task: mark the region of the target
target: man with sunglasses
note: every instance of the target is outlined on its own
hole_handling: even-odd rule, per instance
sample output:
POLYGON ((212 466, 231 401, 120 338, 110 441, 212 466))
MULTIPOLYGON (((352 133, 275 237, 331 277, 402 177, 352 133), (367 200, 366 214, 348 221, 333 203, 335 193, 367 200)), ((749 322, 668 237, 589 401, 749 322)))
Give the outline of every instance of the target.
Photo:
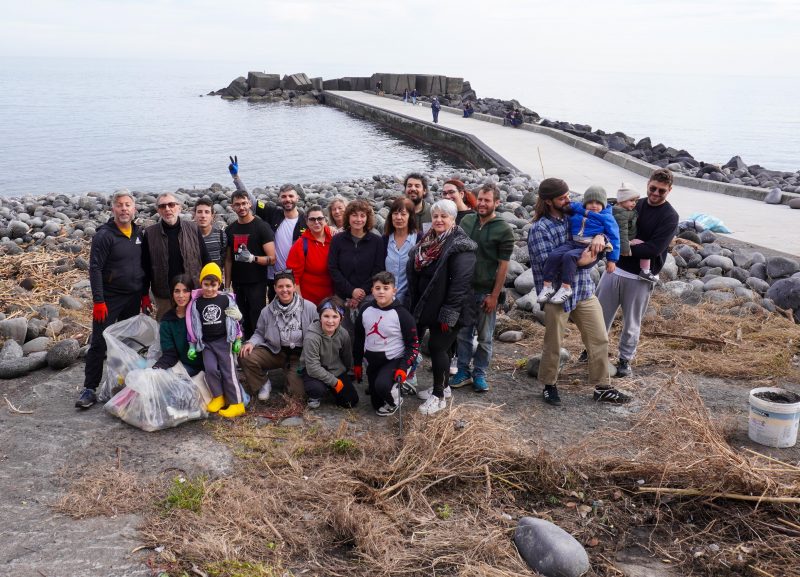
POLYGON ((679 219, 678 214, 667 200, 673 184, 673 175, 668 169, 662 168, 651 173, 647 186, 647 197, 638 201, 635 208, 637 212, 637 238, 630 241, 630 255, 621 257, 613 273, 604 274, 595 293, 602 307, 607 332, 609 330, 618 309, 622 309, 623 323, 619 341, 619 350, 616 377, 624 377, 632 375, 630 364, 635 354, 639 339, 642 319, 647 308, 654 285, 639 277, 641 259, 650 259, 652 273, 657 276, 664 264, 670 243, 676 232, 679 219))
POLYGON ((163 193, 157 198, 156 207, 161 220, 145 229, 142 247, 142 267, 145 272, 145 290, 151 289, 156 301, 156 318, 159 322, 164 314, 172 308, 169 285, 170 280, 179 274, 188 274, 199 285, 199 273, 203 266, 211 261, 201 232, 193 221, 180 218, 181 204, 172 193, 163 193))

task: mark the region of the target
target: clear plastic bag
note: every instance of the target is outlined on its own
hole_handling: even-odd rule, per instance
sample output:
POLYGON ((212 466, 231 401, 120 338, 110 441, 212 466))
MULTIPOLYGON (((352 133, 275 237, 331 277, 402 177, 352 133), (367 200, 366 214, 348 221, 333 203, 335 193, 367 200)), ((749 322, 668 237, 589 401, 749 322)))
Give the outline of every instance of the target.
POLYGON ((184 422, 208 417, 201 389, 188 375, 185 371, 170 369, 166 370, 146 368, 129 370, 125 378, 126 386, 105 404, 105 410, 131 425, 149 432, 177 426, 184 422))
POLYGON ((125 378, 129 371, 142 368, 151 367, 161 355, 158 324, 152 317, 142 314, 123 320, 108 327, 103 333, 107 348, 105 377, 98 391, 98 398, 102 401, 106 401, 122 389, 125 385, 125 378))

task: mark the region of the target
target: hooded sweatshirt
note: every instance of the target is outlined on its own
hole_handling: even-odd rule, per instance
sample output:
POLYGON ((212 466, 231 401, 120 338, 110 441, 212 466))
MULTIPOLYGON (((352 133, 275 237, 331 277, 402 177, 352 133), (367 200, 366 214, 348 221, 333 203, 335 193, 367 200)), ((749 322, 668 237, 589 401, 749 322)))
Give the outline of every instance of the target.
POLYGON ((326 335, 323 331, 319 320, 314 320, 305 333, 301 361, 309 377, 316 379, 331 387, 335 386, 339 376, 352 368, 353 361, 351 341, 348 332, 340 325, 331 336, 326 335))

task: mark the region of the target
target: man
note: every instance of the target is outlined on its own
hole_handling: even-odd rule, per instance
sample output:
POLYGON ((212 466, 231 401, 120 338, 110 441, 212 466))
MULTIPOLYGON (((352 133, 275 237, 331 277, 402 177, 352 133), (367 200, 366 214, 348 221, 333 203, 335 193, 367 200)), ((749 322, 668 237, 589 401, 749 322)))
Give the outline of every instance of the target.
POLYGON ((135 316, 141 309, 145 311, 151 307, 150 300, 143 290, 144 274, 142 267, 142 241, 141 230, 133 221, 136 212, 135 201, 128 191, 119 191, 113 195, 111 208, 113 216, 108 222, 99 227, 91 242, 89 273, 93 302, 93 320, 90 347, 86 355, 84 388, 75 404, 76 408, 87 409, 96 403, 96 390, 101 381, 106 350, 106 344, 103 333, 106 328, 117 322, 135 316))
POLYGON ((619 350, 616 377, 631 376, 630 362, 634 359, 640 335, 641 324, 654 284, 640 278, 640 259, 651 259, 651 273, 657 275, 663 266, 670 243, 676 232, 679 215, 666 199, 672 190, 673 176, 669 170, 662 168, 652 172, 647 185, 647 197, 638 201, 635 208, 638 214, 636 239, 630 241, 630 255, 621 257, 613 273, 603 275, 597 290, 597 297, 602 308, 606 329, 610 329, 618 308, 622 307, 623 325, 619 340, 619 350))
POLYGON ((253 215, 251 211, 252 206, 247 191, 237 190, 232 195, 232 207, 237 216, 237 220, 226 228, 226 241, 227 245, 224 276, 227 289, 233 288, 238 306, 242 314, 242 326, 245 339, 249 339, 255 330, 261 310, 266 304, 267 283, 266 266, 275 263, 274 236, 269 226, 259 218, 253 215))
POLYGON ((438 99, 438 97, 434 97, 431 103, 431 109, 433 118, 433 122, 438 124, 438 119, 439 113, 441 109, 441 105, 438 99))
POLYGON ((428 191, 428 183, 426 177, 418 173, 410 173, 404 180, 405 196, 414 203, 415 208, 415 212, 414 216, 417 224, 417 229, 422 234, 426 233, 431 226, 432 220, 430 210, 430 205, 425 201, 428 191))
POLYGON ((142 267, 145 272, 145 290, 151 289, 156 301, 156 318, 159 322, 164 314, 172 308, 169 285, 171 279, 180 274, 188 274, 199 287, 199 274, 202 267, 211 261, 201 233, 194 221, 180 219, 181 204, 172 193, 162 193, 157 199, 157 210, 161 221, 150 226, 144 232, 142 251, 142 267))
MULTIPOLYGON (((538 378, 544 384, 543 399, 547 403, 558 407, 561 403, 556 383, 558 377, 561 346, 568 318, 573 320, 579 330, 588 355, 589 380, 594 386, 594 400, 621 404, 630 400, 630 396, 611 387, 608 383, 608 338, 599 301, 594 295, 594 284, 590 278, 590 268, 579 268, 574 278, 573 295, 562 304, 548 303, 544 305, 545 319, 545 332, 538 378)), ((542 181, 539 187, 533 225, 529 231, 528 246, 536 293, 541 291, 543 284, 543 267, 549 253, 569 239, 569 221, 564 212, 570 201, 568 186, 562 179, 549 178, 542 181)), ((593 238, 592 242, 578 262, 579 267, 589 265, 605 247, 606 239, 602 234, 593 238)))
POLYGON ((222 227, 215 226, 214 219, 214 210, 212 201, 207 197, 203 197, 196 201, 194 209, 194 221, 200 231, 210 259, 220 267, 220 271, 224 269, 224 265, 226 246, 226 236, 222 227))
POLYGON ((484 392, 490 389, 485 376, 491 360, 497 306, 503 288, 514 245, 514 236, 511 226, 495 213, 500 203, 500 191, 494 183, 486 183, 478 189, 476 213, 467 214, 461 221, 460 226, 478 246, 476 254, 477 258, 472 284, 478 309, 476 323, 462 328, 458 335, 458 370, 450 383, 451 387, 460 387, 472 382, 475 392, 484 392), (477 329, 478 346, 473 356, 473 335, 477 329), (470 361, 474 363, 470 373, 470 361))

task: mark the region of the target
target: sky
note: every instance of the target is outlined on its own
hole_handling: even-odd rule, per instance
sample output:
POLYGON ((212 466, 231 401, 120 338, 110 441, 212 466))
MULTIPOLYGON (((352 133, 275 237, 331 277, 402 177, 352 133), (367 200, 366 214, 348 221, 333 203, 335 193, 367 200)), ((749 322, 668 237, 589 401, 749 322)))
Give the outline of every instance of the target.
POLYGON ((75 3, 61 0, 31 0, 5 3, 0 24, 0 58, 42 57, 47 58, 78 57, 232 61, 252 69, 288 73, 302 71, 326 77, 369 75, 374 72, 438 73, 469 77, 471 71, 482 70, 486 82, 513 81, 513 75, 561 72, 575 74, 585 71, 655 71, 687 73, 800 76, 800 42, 796 41, 800 20, 800 0, 595 0, 463 1, 377 0, 239 0, 230 3, 211 0, 84 0, 75 3))

